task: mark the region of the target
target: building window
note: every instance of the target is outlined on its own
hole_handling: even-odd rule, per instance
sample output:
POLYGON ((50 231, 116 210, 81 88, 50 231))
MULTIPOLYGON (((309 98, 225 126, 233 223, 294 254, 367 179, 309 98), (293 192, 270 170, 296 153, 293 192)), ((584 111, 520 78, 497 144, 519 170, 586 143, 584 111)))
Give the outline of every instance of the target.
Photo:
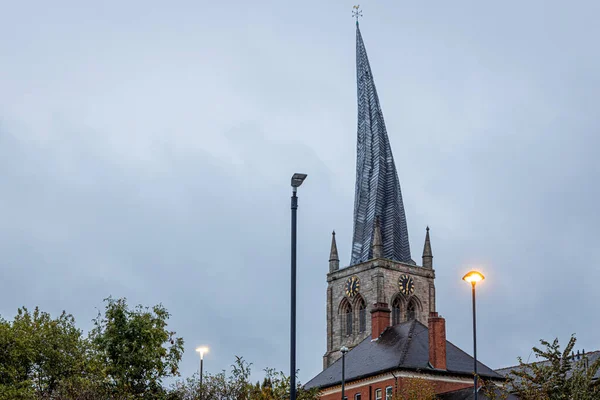
POLYGON ((376 389, 375 394, 375 399, 378 400, 382 400, 382 389, 376 389))
POLYGON ((392 400, 393 398, 393 390, 392 386, 388 386, 387 388, 386 386, 386 400, 392 400))
POLYGON ((351 311, 345 314, 345 332, 347 336, 350 336, 352 333, 352 328, 353 322, 352 313, 351 311))
POLYGON ((351 305, 347 299, 344 299, 341 305, 340 309, 340 313, 342 324, 342 333, 344 336, 348 336, 352 335, 353 331, 353 320, 352 309, 351 305))
POLYGON ((361 395, 362 394, 358 393, 356 395, 355 393, 354 399, 357 400, 361 400, 361 395))
POLYGON ((414 302, 412 301, 411 301, 408 306, 407 311, 407 319, 408 321, 416 319, 416 307, 414 302))
POLYGON ((366 305, 364 300, 362 300, 359 306, 359 332, 362 333, 366 331, 366 305))
POLYGON ((396 325, 400 323, 401 321, 401 305, 400 296, 396 297, 392 305, 392 325, 396 325))

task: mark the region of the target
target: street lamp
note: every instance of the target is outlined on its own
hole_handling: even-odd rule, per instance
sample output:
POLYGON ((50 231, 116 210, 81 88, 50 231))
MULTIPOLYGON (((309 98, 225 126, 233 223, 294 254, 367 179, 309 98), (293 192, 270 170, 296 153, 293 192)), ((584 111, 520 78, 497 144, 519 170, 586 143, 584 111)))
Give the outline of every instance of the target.
POLYGON ((202 397, 203 374, 203 359, 205 354, 209 352, 209 348, 205 346, 200 347, 196 348, 196 350, 200 355, 200 376, 199 374, 200 380, 200 391, 202 397))
POLYGON ((290 333, 291 337, 290 348, 290 400, 296 400, 296 314, 296 245, 297 217, 298 199, 296 195, 297 189, 303 182, 307 176, 306 174, 294 173, 291 179, 292 192, 291 203, 291 328, 290 333))
POLYGON ((477 400, 478 398, 478 393, 477 386, 478 382, 477 363, 477 355, 476 332, 476 291, 475 289, 477 281, 478 282, 485 280, 484 275, 477 271, 471 271, 462 278, 465 282, 471 283, 472 287, 473 328, 473 334, 474 356, 474 399, 477 400))
POLYGON ((341 400, 345 400, 345 357, 346 353, 350 350, 345 346, 343 346, 340 350, 342 354, 342 383, 341 394, 342 392, 341 400))

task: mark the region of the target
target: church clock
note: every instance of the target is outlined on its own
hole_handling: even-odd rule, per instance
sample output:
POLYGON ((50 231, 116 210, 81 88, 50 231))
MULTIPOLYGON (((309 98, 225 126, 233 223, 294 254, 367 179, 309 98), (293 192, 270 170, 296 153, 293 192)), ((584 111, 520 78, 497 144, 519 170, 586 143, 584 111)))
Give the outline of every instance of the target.
POLYGON ((352 297, 358 293, 360 289, 360 281, 358 277, 354 276, 352 276, 347 280, 346 285, 346 294, 348 297, 352 297))
POLYGON ((414 284, 413 280, 410 276, 403 274, 402 274, 399 279, 398 284, 400 292, 405 295, 409 295, 414 293, 414 284))

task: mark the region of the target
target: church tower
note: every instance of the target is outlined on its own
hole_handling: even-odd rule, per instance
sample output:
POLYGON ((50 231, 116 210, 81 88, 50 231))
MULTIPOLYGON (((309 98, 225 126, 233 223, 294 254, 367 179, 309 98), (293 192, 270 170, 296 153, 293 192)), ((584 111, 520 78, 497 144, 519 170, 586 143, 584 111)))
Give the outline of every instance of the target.
POLYGON ((354 230, 350 266, 341 268, 334 231, 332 236, 327 289, 327 351, 324 356, 323 364, 325 368, 341 357, 340 349, 343 345, 352 348, 371 334, 371 311, 376 303, 378 312, 382 311, 382 306, 389 308, 390 326, 415 318, 427 326, 429 312, 435 312, 435 294, 433 262, 429 232, 427 227, 421 267, 412 260, 400 185, 371 69, 357 20, 356 27, 356 55, 358 108, 356 182, 354 212, 354 230))

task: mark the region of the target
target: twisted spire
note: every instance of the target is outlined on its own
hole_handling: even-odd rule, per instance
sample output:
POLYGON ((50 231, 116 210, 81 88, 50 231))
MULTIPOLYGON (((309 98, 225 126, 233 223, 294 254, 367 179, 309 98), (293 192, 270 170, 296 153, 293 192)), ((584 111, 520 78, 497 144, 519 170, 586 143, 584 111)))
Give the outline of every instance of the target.
POLYGON ((382 113, 369 62, 358 23, 356 29, 356 49, 358 112, 356 180, 354 215, 354 228, 351 265, 363 262, 373 258, 374 217, 379 215, 383 249, 382 257, 406 263, 416 264, 411 258, 407 226, 399 181, 382 113))

